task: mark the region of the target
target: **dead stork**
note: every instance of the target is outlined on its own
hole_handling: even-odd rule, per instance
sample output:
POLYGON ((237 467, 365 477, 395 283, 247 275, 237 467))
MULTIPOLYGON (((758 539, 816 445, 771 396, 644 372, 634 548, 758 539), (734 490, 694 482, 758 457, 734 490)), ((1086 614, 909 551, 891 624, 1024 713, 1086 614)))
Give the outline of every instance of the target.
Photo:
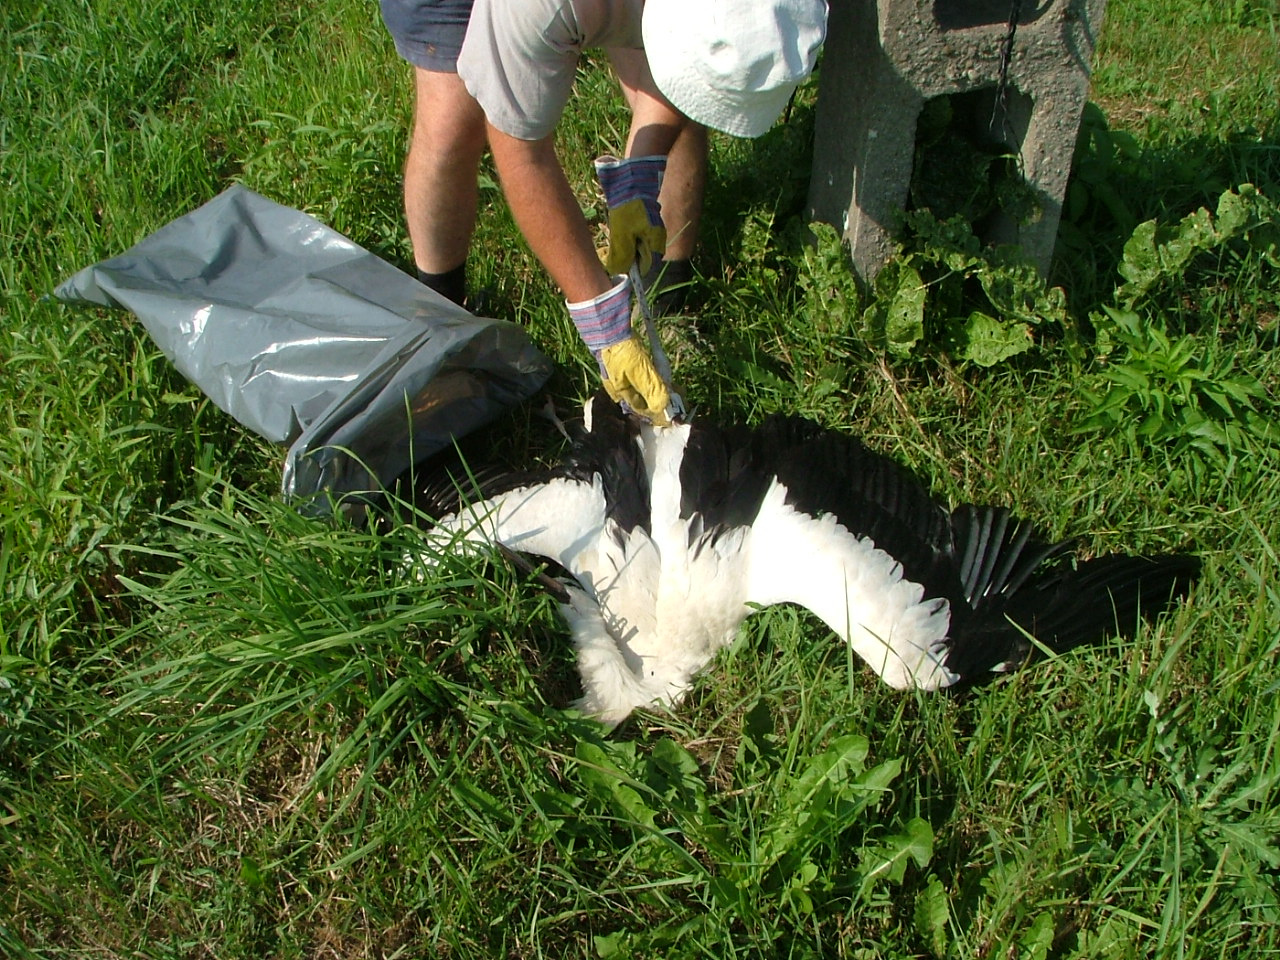
POLYGON ((443 518, 430 534, 438 546, 482 543, 554 561, 570 576, 562 609, 573 636, 584 693, 577 706, 613 726, 637 708, 673 706, 754 609, 788 601, 812 610, 891 687, 930 690, 974 682, 1016 667, 1043 647, 1055 653, 1136 630, 1140 619, 1162 612, 1187 591, 1199 572, 1199 559, 1191 555, 1071 557, 1069 543, 1045 543, 1003 507, 964 505, 948 511, 909 472, 855 440, 803 419, 778 415, 756 428, 719 428, 703 420, 659 429, 627 414, 602 394, 587 404, 582 431, 561 464, 544 475, 490 479, 471 489, 477 498, 443 518))

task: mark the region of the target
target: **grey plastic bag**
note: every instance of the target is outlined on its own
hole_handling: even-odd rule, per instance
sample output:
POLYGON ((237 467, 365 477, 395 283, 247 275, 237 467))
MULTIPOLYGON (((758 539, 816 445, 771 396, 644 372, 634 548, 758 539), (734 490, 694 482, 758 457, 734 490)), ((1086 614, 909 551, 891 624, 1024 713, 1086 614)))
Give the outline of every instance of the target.
POLYGON ((122 255, 86 268, 56 288, 59 300, 125 308, 136 314, 165 355, 220 408, 261 436, 289 446, 283 470, 283 492, 290 497, 382 490, 404 471, 538 391, 552 368, 519 325, 476 317, 304 213, 279 205, 237 184, 198 209, 158 230, 122 255))

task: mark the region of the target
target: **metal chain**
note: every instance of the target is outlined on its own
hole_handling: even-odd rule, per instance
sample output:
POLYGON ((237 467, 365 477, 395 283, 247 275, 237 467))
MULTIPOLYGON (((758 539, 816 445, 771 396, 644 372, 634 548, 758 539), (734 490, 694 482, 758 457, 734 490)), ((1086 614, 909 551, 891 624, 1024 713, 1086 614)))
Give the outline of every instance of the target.
POLYGON ((1022 0, 1011 0, 1011 7, 1005 35, 1001 46, 996 91, 991 120, 991 130, 998 130, 1002 140, 1011 139, 1011 133, 1008 120, 1008 73, 1012 58, 1015 38, 1021 13, 1022 0))

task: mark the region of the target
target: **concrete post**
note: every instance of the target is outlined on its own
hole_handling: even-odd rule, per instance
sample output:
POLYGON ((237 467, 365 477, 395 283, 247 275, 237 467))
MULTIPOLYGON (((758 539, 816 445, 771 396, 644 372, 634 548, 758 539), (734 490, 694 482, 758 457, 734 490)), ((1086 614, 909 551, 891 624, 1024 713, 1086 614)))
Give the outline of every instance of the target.
MULTIPOLYGON (((827 39, 820 69, 813 167, 809 193, 809 217, 841 228, 851 245, 855 269, 868 282, 890 256, 911 183, 918 117, 926 101, 937 96, 990 91, 993 103, 1012 0, 831 0, 827 39)), ((1023 0, 1007 77, 1009 93, 1002 140, 1019 154, 1022 174, 1039 203, 1040 216, 1031 223, 998 223, 985 240, 1019 243, 1045 273, 1050 264, 1080 118, 1087 98, 1092 58, 1107 0, 1023 0)))

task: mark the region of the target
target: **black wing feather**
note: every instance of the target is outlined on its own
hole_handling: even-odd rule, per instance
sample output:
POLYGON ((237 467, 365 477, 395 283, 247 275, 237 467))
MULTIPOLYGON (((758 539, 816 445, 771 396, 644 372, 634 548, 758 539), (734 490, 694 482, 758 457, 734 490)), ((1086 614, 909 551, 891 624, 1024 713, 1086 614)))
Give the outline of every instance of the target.
POLYGON ((1056 654, 1114 636, 1132 636, 1142 620, 1149 620, 1163 612, 1178 598, 1186 595, 1202 569, 1199 557, 1182 554, 1156 556, 1110 555, 1071 564, 1065 562, 1041 567, 1022 584, 983 603, 953 628, 946 666, 967 682, 979 681, 1037 655, 1039 649, 1028 640, 1028 634, 1056 654))
POLYGON ((789 506, 814 516, 831 515, 854 536, 870 540, 900 563, 905 577, 923 585, 928 596, 947 598, 953 615, 946 666, 967 682, 984 679, 1003 667, 1026 659, 1037 651, 1028 634, 1055 653, 1117 635, 1131 635, 1141 619, 1155 616, 1188 591, 1200 570, 1199 559, 1188 555, 1104 557, 1071 564, 1072 542, 1049 542, 1005 508, 964 504, 948 512, 909 471, 855 439, 795 417, 773 417, 753 431, 693 425, 682 469, 682 514, 700 514, 705 523, 700 533, 751 523, 773 478, 785 487, 789 506))
POLYGON ((774 416, 755 429, 738 426, 718 427, 699 420, 692 423, 680 470, 682 519, 699 518, 702 534, 713 537, 721 531, 749 525, 754 521, 771 482, 793 451, 825 433, 822 428, 808 419, 774 416))
POLYGON ((472 466, 466 450, 454 450, 436 456, 429 469, 417 471, 413 496, 414 506, 427 517, 438 518, 455 513, 465 505, 491 499, 509 491, 542 484, 558 478, 592 484, 598 475, 605 497, 607 514, 627 533, 637 526, 649 529, 649 482, 636 439, 640 430, 636 419, 627 416, 603 393, 593 400, 592 427, 588 432, 579 421, 570 424, 574 439, 565 457, 555 466, 531 470, 518 470, 496 465, 472 466))
POLYGON ((618 404, 601 391, 591 400, 591 431, 581 431, 568 455, 555 475, 588 483, 592 482, 595 475, 599 475, 605 499, 607 515, 617 523, 621 531, 629 532, 636 528, 650 530, 650 484, 637 440, 639 433, 639 419, 624 413, 618 404))

